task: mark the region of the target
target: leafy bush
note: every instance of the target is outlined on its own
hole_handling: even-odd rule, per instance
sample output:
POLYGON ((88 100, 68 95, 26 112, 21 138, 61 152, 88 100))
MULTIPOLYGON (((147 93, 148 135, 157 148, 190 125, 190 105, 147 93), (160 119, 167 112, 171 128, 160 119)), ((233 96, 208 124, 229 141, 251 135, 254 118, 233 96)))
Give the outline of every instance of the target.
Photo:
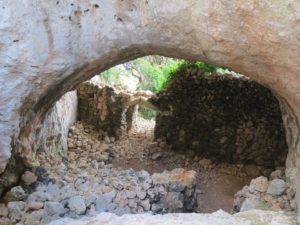
POLYGON ((138 88, 142 90, 149 90, 153 92, 158 92, 166 88, 166 87, 172 79, 174 75, 180 70, 191 68, 195 68, 203 70, 205 74, 209 75, 216 72, 224 73, 229 71, 225 68, 217 67, 202 61, 190 62, 183 60, 169 58, 158 56, 148 56, 139 58, 128 63, 126 63, 126 67, 125 71, 120 69, 119 67, 114 67, 104 72, 100 75, 103 80, 112 85, 123 86, 122 80, 127 79, 126 76, 137 76, 132 73, 136 70, 139 75, 139 81, 138 88))
POLYGON ((170 74, 175 72, 180 64, 181 64, 181 61, 173 59, 170 59, 162 64, 153 63, 145 58, 140 58, 136 60, 133 63, 138 69, 142 77, 139 87, 140 89, 145 90, 149 90, 154 92, 158 92, 165 88, 167 82, 170 74))

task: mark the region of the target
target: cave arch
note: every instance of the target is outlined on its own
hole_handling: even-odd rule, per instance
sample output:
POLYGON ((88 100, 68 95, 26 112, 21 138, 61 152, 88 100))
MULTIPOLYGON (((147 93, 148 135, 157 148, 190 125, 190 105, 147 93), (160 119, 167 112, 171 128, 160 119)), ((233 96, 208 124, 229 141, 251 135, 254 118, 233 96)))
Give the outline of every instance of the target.
POLYGON ((0 141, 0 173, 4 171, 11 158, 17 154, 26 159, 30 159, 33 136, 43 116, 55 101, 64 93, 74 88, 81 82, 90 78, 95 74, 122 62, 146 55, 155 54, 192 60, 202 60, 215 65, 228 67, 247 76, 269 88, 278 95, 281 102, 290 151, 289 150, 287 174, 297 187, 299 178, 299 161, 297 157, 300 150, 298 121, 300 117, 299 87, 300 83, 300 44, 297 38, 300 33, 300 29, 297 16, 300 3, 296 1, 282 2, 274 2, 254 0, 246 3, 237 0, 228 2, 204 0, 164 1, 159 0, 145 1, 133 0, 119 1, 113 0, 88 2, 79 0, 75 4, 68 1, 58 3, 33 1, 20 3, 16 0, 3 0, 0 9, 1 20, 0 63, 1 100, 0 127, 1 134, 0 141))

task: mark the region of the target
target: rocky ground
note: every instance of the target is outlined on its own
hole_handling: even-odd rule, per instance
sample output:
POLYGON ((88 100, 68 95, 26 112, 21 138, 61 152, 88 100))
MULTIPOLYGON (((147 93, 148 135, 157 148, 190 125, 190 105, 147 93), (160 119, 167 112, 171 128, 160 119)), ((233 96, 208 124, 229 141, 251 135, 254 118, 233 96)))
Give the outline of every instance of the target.
POLYGON ((22 224, 26 225, 45 224, 63 217, 77 219, 83 216, 95 216, 100 213, 111 212, 117 215, 130 214, 138 214, 148 212, 159 214, 179 212, 210 212, 222 209, 228 212, 234 211, 244 211, 255 208, 276 210, 295 211, 294 192, 285 181, 283 173, 279 170, 274 172, 252 165, 245 166, 241 165, 215 164, 208 159, 201 158, 192 152, 185 153, 171 151, 163 140, 153 141, 153 135, 154 121, 147 121, 138 117, 134 127, 130 133, 117 140, 103 132, 96 132, 91 125, 78 122, 70 129, 68 142, 69 148, 67 155, 58 152, 48 155, 40 152, 37 156, 37 166, 29 169, 23 174, 21 184, 13 188, 4 196, 3 202, 0 206, 0 224, 22 224), (257 178, 250 183, 251 178, 257 178), (249 186, 242 187, 250 182, 249 186))

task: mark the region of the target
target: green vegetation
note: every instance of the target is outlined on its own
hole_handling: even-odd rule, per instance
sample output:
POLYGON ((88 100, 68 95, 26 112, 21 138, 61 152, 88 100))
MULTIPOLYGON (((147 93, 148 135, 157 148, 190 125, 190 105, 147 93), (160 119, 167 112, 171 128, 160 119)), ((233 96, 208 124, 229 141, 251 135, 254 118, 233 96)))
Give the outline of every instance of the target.
POLYGON ((158 92, 162 90, 166 87, 166 84, 169 79, 170 75, 176 71, 179 66, 182 62, 183 61, 172 59, 170 59, 160 64, 158 64, 155 62, 151 61, 146 58, 140 58, 134 61, 133 60, 133 64, 137 69, 139 73, 140 71, 141 77, 139 85, 139 88, 143 90, 149 90, 153 92, 158 92))
POLYGON ((180 70, 188 68, 195 68, 202 69, 205 73, 209 75, 216 72, 222 73, 229 72, 227 69, 214 66, 210 64, 201 61, 193 62, 188 62, 188 61, 169 58, 158 56, 148 56, 139 58, 128 63, 125 63, 123 68, 119 66, 110 69, 100 74, 101 79, 110 84, 119 86, 124 87, 127 79, 134 78, 138 80, 137 83, 137 89, 144 90, 149 90, 156 93, 164 89, 170 81, 175 73, 180 70))
POLYGON ((139 110, 138 111, 140 116, 144 118, 145 119, 150 120, 155 118, 156 116, 156 111, 153 110, 142 106, 139 106, 139 110))

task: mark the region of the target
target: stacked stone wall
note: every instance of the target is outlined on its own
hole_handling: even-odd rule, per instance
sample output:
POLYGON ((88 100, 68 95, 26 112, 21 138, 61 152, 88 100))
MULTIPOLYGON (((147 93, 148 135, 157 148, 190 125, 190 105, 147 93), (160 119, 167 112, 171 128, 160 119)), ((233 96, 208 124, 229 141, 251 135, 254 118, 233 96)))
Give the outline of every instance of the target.
POLYGON ((107 135, 112 136, 117 138, 121 136, 126 131, 127 127, 126 115, 127 109, 126 103, 130 99, 130 95, 123 92, 120 92, 112 87, 108 86, 101 86, 97 84, 90 82, 85 82, 80 85, 77 90, 79 102, 78 107, 79 120, 83 121, 89 124, 91 124, 98 129, 107 132, 107 135))
POLYGON ((225 75, 218 74, 208 75, 204 74, 201 70, 188 68, 180 71, 174 78, 165 91, 158 94, 149 101, 162 111, 158 114, 155 132, 155 138, 165 138, 168 143, 175 149, 184 151, 193 150, 206 157, 219 161, 224 161, 238 163, 254 163, 261 166, 272 167, 283 166, 285 162, 288 150, 280 107, 277 99, 268 89, 249 79, 241 76, 225 75))

